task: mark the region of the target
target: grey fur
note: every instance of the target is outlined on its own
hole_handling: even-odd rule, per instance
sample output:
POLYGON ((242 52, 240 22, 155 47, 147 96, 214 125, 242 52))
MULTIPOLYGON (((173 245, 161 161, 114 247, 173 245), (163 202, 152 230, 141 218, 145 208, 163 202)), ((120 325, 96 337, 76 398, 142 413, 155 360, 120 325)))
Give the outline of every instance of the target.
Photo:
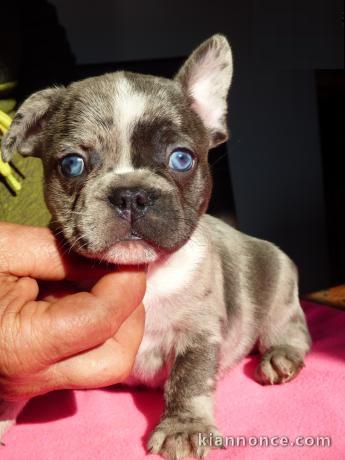
POLYGON ((2 145, 4 158, 8 160, 16 149, 23 154, 41 156, 45 172, 45 194, 48 206, 65 239, 74 250, 86 256, 118 263, 149 263, 148 280, 145 298, 146 318, 145 334, 128 384, 165 385, 166 409, 148 444, 149 449, 170 459, 178 459, 188 456, 204 457, 208 448, 196 445, 198 432, 217 434, 213 413, 213 396, 218 378, 247 354, 257 342, 263 357, 257 371, 257 379, 262 383, 281 383, 292 379, 303 366, 303 358, 310 346, 310 339, 303 312, 298 301, 297 273, 292 261, 273 244, 243 234, 205 213, 211 192, 211 178, 207 158, 209 148, 226 139, 226 98, 232 75, 231 51, 225 37, 216 35, 203 44, 192 55, 173 80, 122 72, 76 82, 66 88, 49 89, 31 96, 22 106, 2 145), (108 198, 122 188, 143 190, 155 197, 140 218, 128 221, 116 214, 108 198), (189 172, 177 173, 168 168, 168 155, 177 147, 189 148, 194 154, 194 165, 189 172), (70 153, 77 153, 85 159, 86 169, 82 177, 71 179, 64 177, 59 169, 59 159, 70 153), (133 232, 142 238, 141 243, 129 241, 133 232))

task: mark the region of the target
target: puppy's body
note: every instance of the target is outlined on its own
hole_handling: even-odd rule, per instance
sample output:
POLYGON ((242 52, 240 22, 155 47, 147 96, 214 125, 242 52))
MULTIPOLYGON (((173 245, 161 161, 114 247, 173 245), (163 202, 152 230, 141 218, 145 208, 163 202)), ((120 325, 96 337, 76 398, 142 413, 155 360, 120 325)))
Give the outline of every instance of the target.
MULTIPOLYGON (((216 375, 209 375, 212 379, 244 357, 248 353, 259 338, 263 351, 283 339, 287 344, 291 342, 285 327, 291 318, 295 321, 304 320, 299 307, 295 268, 289 258, 271 243, 247 236, 209 215, 204 215, 190 241, 174 254, 162 261, 151 264, 148 271, 147 292, 144 299, 146 314, 146 324, 145 333, 129 383, 143 383, 152 387, 162 385, 168 375, 176 355, 183 353, 198 339, 208 347, 208 344, 219 344, 219 352, 216 375), (270 316, 281 322, 281 328, 270 332, 265 325, 270 316)), ((300 344, 303 348, 303 335, 300 344)))
POLYGON ((24 155, 41 156, 44 165, 46 202, 65 239, 73 249, 84 256, 120 264, 148 263, 147 291, 144 300, 146 315, 145 334, 128 384, 164 385, 166 408, 161 420, 151 436, 148 447, 170 459, 206 455, 205 447, 197 445, 198 433, 217 433, 213 413, 213 396, 218 377, 247 354, 256 342, 263 356, 257 370, 257 378, 263 383, 281 383, 292 379, 303 365, 303 358, 310 345, 310 339, 298 298, 296 269, 290 259, 272 244, 248 236, 205 214, 211 191, 211 178, 207 158, 208 150, 227 139, 226 98, 232 75, 232 60, 229 45, 223 36, 214 36, 195 51, 173 80, 120 72, 75 83, 66 88, 53 88, 34 94, 23 104, 2 144, 4 158, 8 160, 15 149, 24 155))
MULTIPOLYGON (((310 340, 303 313, 299 303, 296 270, 290 259, 271 243, 247 236, 209 215, 204 215, 188 243, 167 259, 151 265, 148 272, 148 288, 144 300, 146 315, 145 334, 131 375, 126 383, 159 386, 173 373, 166 387, 166 398, 170 404, 169 411, 174 415, 164 418, 151 438, 149 446, 154 451, 170 455, 166 447, 171 437, 179 439, 179 432, 183 429, 186 433, 205 432, 216 432, 213 416, 213 392, 218 378, 245 356, 257 342, 263 358, 257 372, 257 378, 263 383, 281 383, 294 377, 302 365, 301 356, 309 350, 310 340), (181 422, 181 411, 188 422, 181 422)), ((179 452, 182 456, 192 454, 193 450, 184 445, 179 452)))

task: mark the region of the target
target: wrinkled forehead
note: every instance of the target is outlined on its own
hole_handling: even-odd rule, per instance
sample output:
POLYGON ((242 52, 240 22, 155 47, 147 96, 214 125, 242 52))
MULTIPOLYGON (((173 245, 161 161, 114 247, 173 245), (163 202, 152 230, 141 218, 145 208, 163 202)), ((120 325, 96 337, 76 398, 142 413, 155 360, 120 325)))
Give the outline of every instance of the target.
POLYGON ((161 136, 162 141, 174 142, 174 137, 188 133, 188 109, 186 112, 186 102, 181 90, 175 82, 162 78, 120 72, 82 81, 72 85, 68 90, 64 110, 64 133, 69 135, 71 142, 88 143, 100 143, 113 149, 115 144, 117 149, 125 149, 139 135, 148 141, 148 137, 161 136))

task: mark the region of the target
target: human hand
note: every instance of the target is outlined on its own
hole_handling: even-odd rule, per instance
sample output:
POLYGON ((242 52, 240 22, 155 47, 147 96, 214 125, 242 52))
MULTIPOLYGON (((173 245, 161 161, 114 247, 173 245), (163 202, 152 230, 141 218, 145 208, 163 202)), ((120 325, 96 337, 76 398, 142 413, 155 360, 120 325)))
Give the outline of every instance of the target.
POLYGON ((19 400, 57 389, 95 388, 117 383, 125 379, 130 372, 144 331, 144 309, 141 303, 145 290, 145 270, 123 270, 113 273, 76 256, 64 255, 56 239, 48 229, 0 223, 0 397, 6 400, 19 400), (91 276, 99 279, 89 291, 79 292, 71 281, 83 281, 91 276), (39 280, 48 281, 43 290, 39 280))

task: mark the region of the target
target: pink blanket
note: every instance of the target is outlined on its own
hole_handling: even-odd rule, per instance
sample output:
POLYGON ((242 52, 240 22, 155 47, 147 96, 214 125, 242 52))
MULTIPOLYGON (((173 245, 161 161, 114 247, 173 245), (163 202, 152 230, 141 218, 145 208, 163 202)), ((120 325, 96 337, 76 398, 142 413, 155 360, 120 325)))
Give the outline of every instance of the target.
MULTIPOLYGON (((258 358, 254 356, 248 357, 221 381, 218 388, 216 417, 222 434, 229 437, 225 440, 230 447, 232 442, 241 445, 221 450, 213 450, 209 456, 209 460, 232 459, 322 459, 345 460, 345 313, 326 307, 304 303, 314 342, 313 350, 306 359, 306 366, 297 379, 285 385, 262 387, 253 380, 253 374, 258 358), (269 443, 289 443, 290 446, 264 446, 269 443), (296 443, 309 444, 302 446, 290 445, 296 443)), ((4 460, 83 460, 87 459, 98 460, 122 460, 159 459, 154 455, 145 455, 145 445, 148 435, 158 420, 163 408, 162 395, 160 391, 111 389, 88 391, 65 391, 57 392, 32 400, 22 413, 17 424, 4 437, 5 446, 0 446, 0 458, 4 460)))

